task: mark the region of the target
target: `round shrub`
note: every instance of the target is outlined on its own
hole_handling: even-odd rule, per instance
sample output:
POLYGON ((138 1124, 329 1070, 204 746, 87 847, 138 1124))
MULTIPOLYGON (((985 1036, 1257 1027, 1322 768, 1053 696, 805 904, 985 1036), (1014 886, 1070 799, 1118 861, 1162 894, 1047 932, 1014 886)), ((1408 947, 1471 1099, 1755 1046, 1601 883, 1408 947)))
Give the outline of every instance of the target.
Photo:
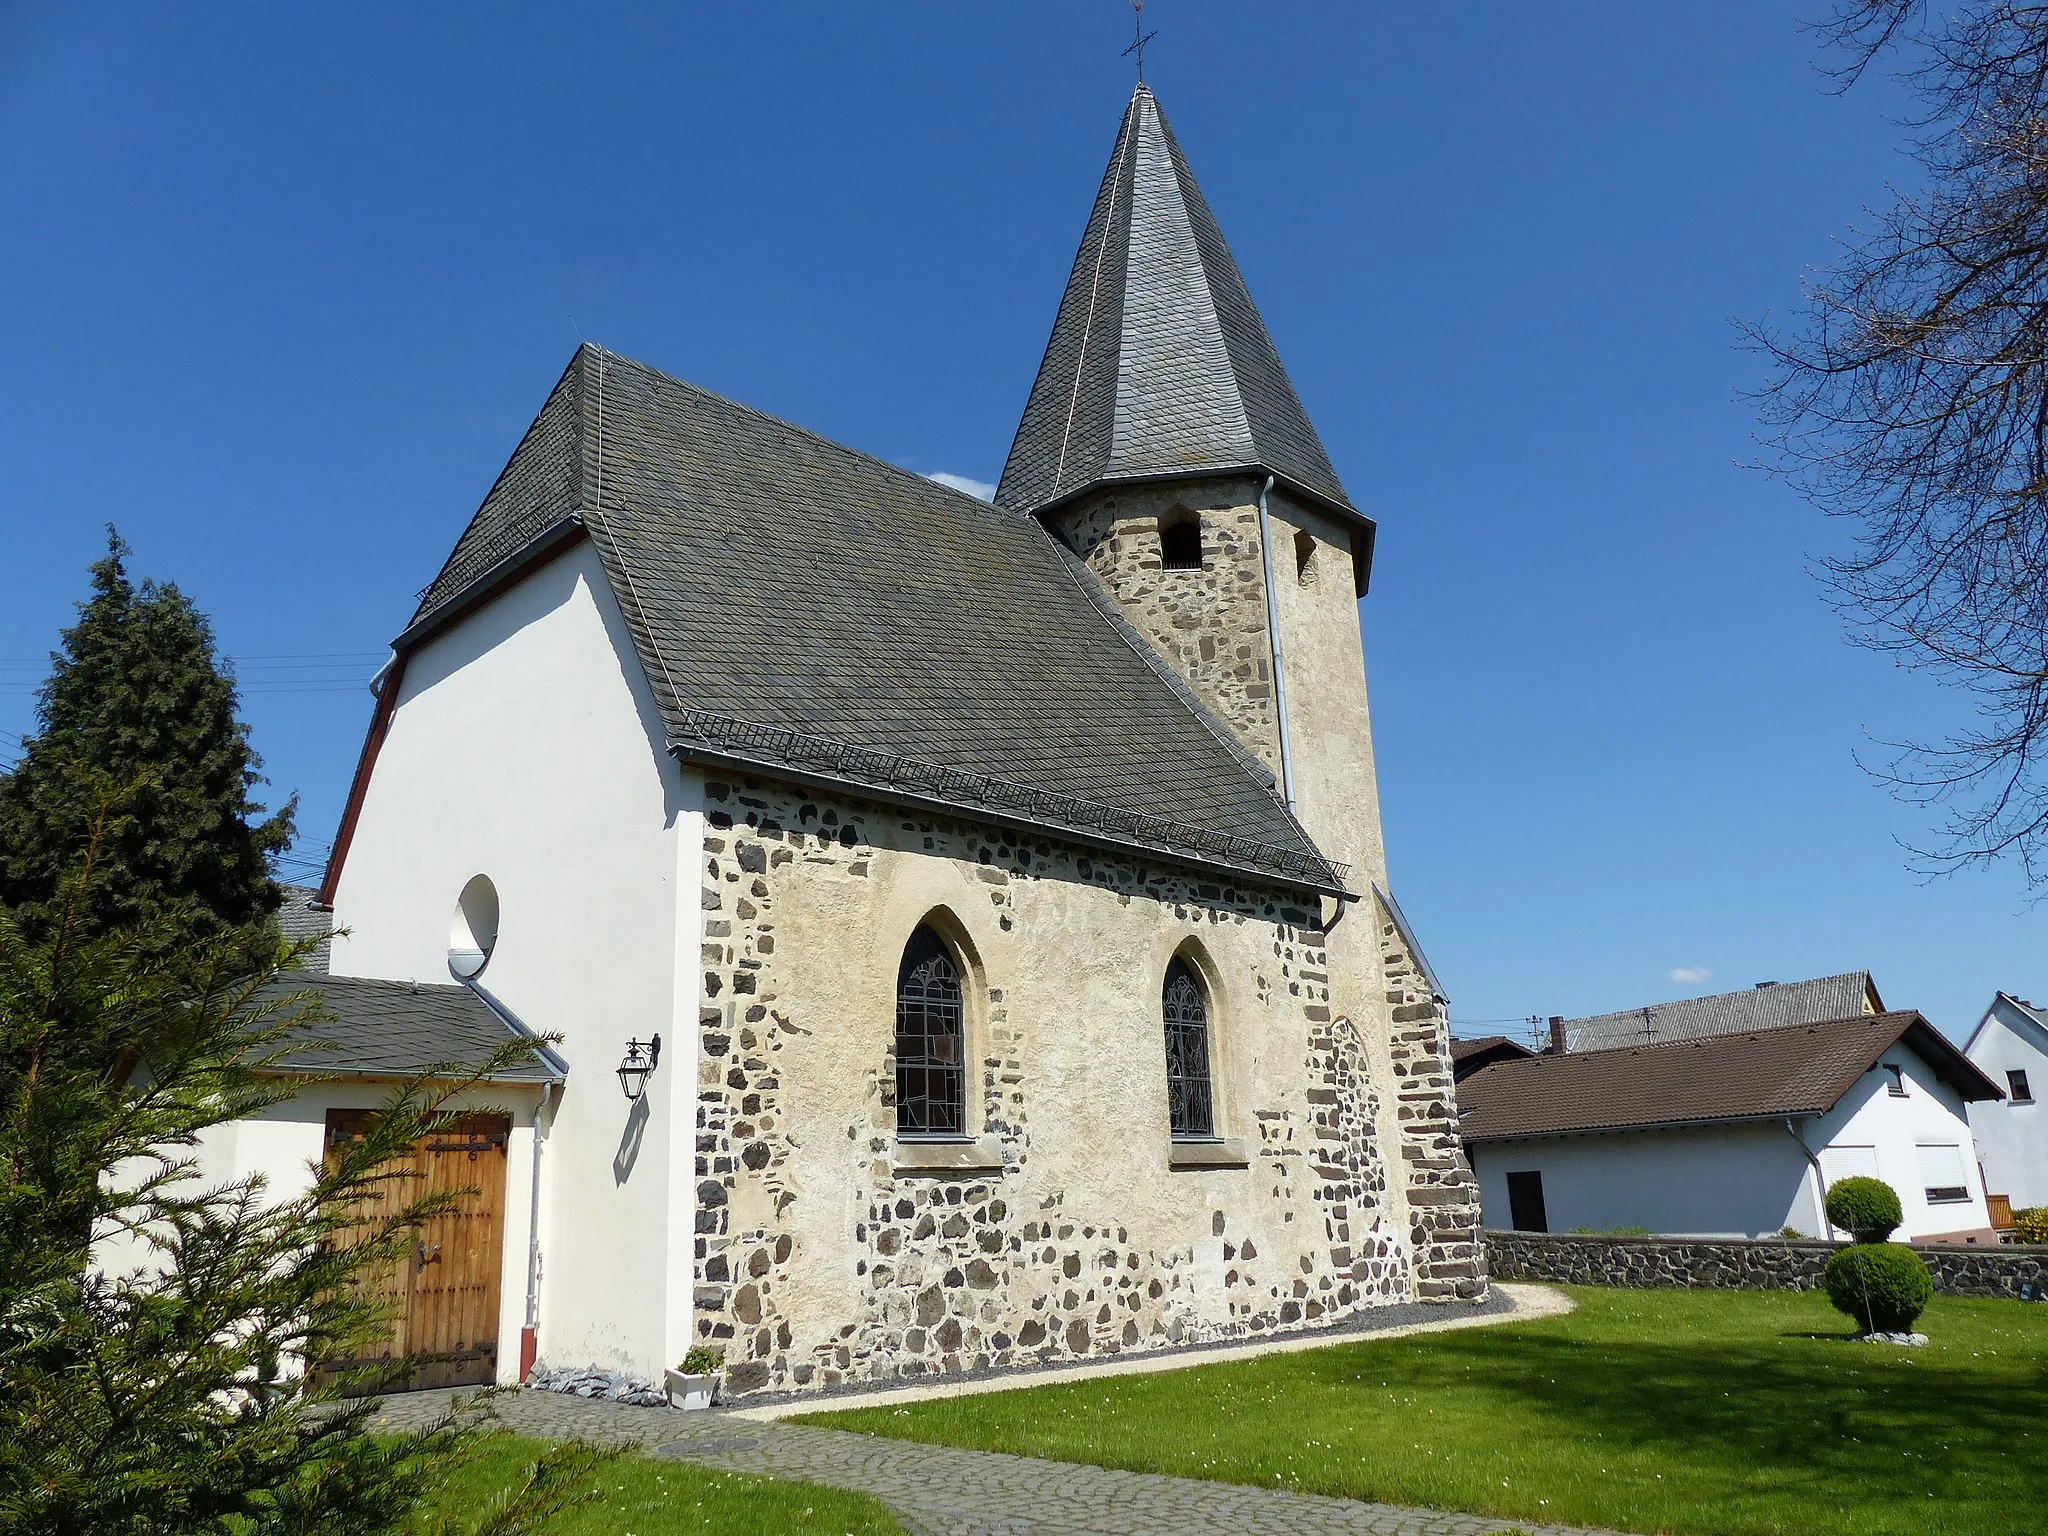
POLYGON ((2048 1206, 2037 1206, 2014 1211, 2014 1240, 2020 1243, 2048 1245, 2048 1206))
POLYGON ((1830 1257, 1824 1271, 1824 1285, 1832 1304, 1866 1330, 1876 1332, 1907 1332, 1932 1298, 1934 1284, 1922 1257, 1903 1245, 1884 1243, 1860 1243, 1843 1247, 1830 1257))
POLYGON ((1834 1182, 1827 1190, 1825 1204, 1827 1217, 1834 1226, 1849 1231, 1859 1245, 1883 1243, 1902 1222, 1902 1209, 1896 1192, 1883 1181, 1872 1177, 1852 1176, 1834 1182))

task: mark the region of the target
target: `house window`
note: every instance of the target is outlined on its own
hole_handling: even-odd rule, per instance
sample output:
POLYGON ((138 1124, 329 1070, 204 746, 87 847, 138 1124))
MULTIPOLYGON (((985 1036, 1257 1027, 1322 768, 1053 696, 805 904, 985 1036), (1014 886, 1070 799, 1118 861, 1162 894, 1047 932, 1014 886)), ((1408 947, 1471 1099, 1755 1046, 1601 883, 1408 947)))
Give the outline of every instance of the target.
POLYGON ((898 1135, 915 1138, 951 1138, 965 1135, 964 1091, 965 1024, 961 970, 950 951, 930 928, 921 926, 912 934, 899 968, 895 1044, 898 1135))
POLYGON ((1167 968, 1163 996, 1170 1130, 1174 1139, 1203 1140, 1213 1139, 1215 1123, 1209 1054, 1207 1009, 1202 990, 1188 966, 1177 958, 1167 968))
POLYGON ((2027 1072, 2023 1070, 2008 1070, 2006 1074, 2008 1080, 2010 1101, 2020 1105, 2033 1102, 2027 1072))
POLYGON ((1185 509, 1177 509, 1160 518, 1159 529, 1161 566, 1167 570, 1191 570, 1203 568, 1202 536, 1199 516, 1185 509))
POLYGON ((1918 1151, 1925 1197, 1930 1204, 1967 1202, 1969 1196, 1966 1171, 1959 1144, 1919 1144, 1918 1151))
POLYGON ((1548 1229, 1541 1171, 1512 1171, 1505 1174, 1509 1200, 1511 1225, 1514 1230, 1545 1233, 1548 1229))
POLYGON ((1901 1066, 1889 1063, 1882 1063, 1882 1069, 1890 1078, 1887 1090, 1889 1095, 1895 1097, 1908 1097, 1901 1066))

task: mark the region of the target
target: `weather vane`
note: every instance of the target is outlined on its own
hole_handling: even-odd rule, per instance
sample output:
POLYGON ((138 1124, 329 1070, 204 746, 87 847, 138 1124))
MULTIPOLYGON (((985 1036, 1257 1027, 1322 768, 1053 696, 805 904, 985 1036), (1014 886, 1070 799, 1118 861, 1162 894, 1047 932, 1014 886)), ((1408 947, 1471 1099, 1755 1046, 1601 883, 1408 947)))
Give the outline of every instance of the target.
POLYGON ((1144 31, 1142 25, 1143 0, 1130 0, 1134 16, 1134 43, 1122 51, 1124 56, 1135 56, 1138 79, 1141 84, 1144 78, 1143 71, 1144 48, 1157 34, 1156 30, 1151 32, 1144 31))

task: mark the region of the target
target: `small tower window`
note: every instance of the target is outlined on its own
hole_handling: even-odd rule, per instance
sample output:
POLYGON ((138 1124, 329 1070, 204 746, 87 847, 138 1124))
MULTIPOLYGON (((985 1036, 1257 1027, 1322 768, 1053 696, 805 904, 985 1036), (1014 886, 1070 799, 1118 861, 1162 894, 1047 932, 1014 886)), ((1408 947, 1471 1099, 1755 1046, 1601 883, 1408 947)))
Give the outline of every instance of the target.
POLYGON ((1206 1006, 1200 987, 1186 963, 1176 958, 1167 969, 1163 993, 1170 1129, 1174 1139, 1207 1140, 1215 1136, 1206 1006))
POLYGON ((2028 1075, 2025 1070, 2012 1069, 2007 1071, 2007 1075, 2011 1101, 2016 1104, 2025 1104, 2033 1101, 2028 1075))
POLYGON ((1312 534, 1304 530, 1296 533, 1294 540, 1294 548, 1298 583, 1303 586, 1312 585, 1316 578, 1315 565, 1317 542, 1312 534))
POLYGON ((1895 1097, 1907 1097, 1908 1093, 1903 1076, 1902 1068, 1896 1064, 1881 1063, 1882 1070, 1888 1075, 1889 1080, 1887 1090, 1889 1095, 1895 1097))
POLYGON ((1159 525, 1161 566, 1167 570, 1193 570, 1203 568, 1203 558, 1201 524, 1198 515, 1184 508, 1177 508, 1161 517, 1159 525))
POLYGON ((897 1122, 899 1136, 940 1138, 964 1135, 964 1090, 965 1026, 961 970, 946 946, 929 927, 920 926, 912 935, 900 963, 895 1038, 897 1122))

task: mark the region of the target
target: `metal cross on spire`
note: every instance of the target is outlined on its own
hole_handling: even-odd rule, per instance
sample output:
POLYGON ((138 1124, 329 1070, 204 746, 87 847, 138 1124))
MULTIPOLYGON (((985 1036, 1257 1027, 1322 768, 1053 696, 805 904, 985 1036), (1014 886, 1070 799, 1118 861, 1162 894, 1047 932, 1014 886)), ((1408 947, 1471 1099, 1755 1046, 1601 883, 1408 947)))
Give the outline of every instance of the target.
POLYGON ((1157 31, 1147 32, 1143 30, 1142 21, 1143 0, 1130 0, 1134 16, 1134 43, 1122 51, 1124 57, 1135 56, 1138 79, 1141 85, 1144 79, 1143 70, 1144 47, 1158 35, 1157 31))

